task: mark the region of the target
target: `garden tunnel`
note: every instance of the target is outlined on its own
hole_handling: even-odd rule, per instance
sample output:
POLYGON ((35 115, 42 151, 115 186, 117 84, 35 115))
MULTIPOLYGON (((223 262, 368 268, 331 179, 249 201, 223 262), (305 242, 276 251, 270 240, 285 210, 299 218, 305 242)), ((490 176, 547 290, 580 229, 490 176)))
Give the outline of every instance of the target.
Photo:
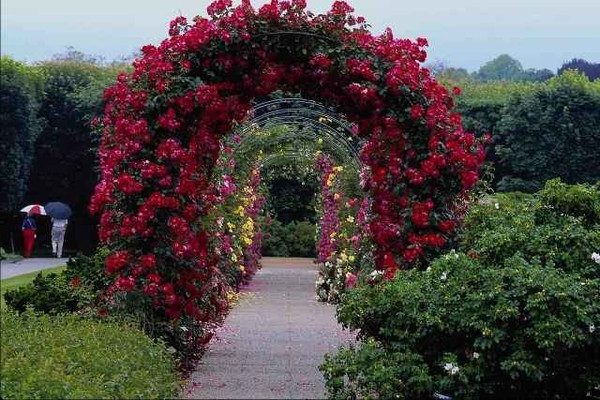
MULTIPOLYGON (((212 242, 211 227, 217 226, 220 217, 213 212, 219 200, 218 186, 212 179, 228 134, 250 117, 258 125, 291 119, 324 134, 323 141, 333 150, 346 153, 346 159, 358 164, 356 154, 360 150, 361 183, 366 196, 372 200, 368 219, 371 265, 389 278, 402 269, 420 267, 450 240, 461 213, 460 202, 477 180, 484 152, 472 135, 464 132, 459 116, 453 112, 453 96, 423 68, 426 40, 395 39, 390 31, 374 37, 362 19, 355 17, 346 2, 336 2, 329 13, 316 15, 306 10, 304 1, 281 2, 274 1, 255 11, 247 0, 235 8, 228 1, 217 1, 208 7, 209 18, 197 17, 190 23, 180 16, 170 24, 169 37, 157 46, 145 46, 131 73, 119 77, 116 84, 105 92, 105 112, 97 127, 101 131, 100 156, 101 178, 91 202, 90 211, 100 214, 99 238, 110 251, 105 268, 115 281, 108 291, 147 303, 167 320, 185 319, 202 322, 218 320, 228 308, 222 269, 223 258, 212 242), (303 99, 255 105, 273 93, 294 93, 303 99), (314 118, 323 110, 313 103, 336 109, 347 123, 333 116, 314 118), (255 106, 254 116, 247 114, 255 106)), ((333 178, 340 170, 324 161, 319 164, 333 178)))
MULTIPOLYGON (((262 229, 257 226, 265 222, 255 205, 265 204, 265 190, 260 188, 257 182, 268 186, 273 180, 284 176, 291 177, 304 185, 310 181, 320 187, 315 193, 321 195, 317 202, 319 210, 319 229, 310 236, 317 236, 320 248, 329 243, 328 254, 332 255, 336 248, 331 243, 339 239, 330 236, 339 225, 337 213, 340 205, 352 195, 357 205, 365 193, 359 188, 359 140, 352 136, 351 126, 336 114, 334 110, 323 106, 315 102, 296 97, 274 99, 260 103, 248 112, 248 118, 223 140, 222 150, 213 179, 220 184, 223 205, 217 208, 217 224, 222 230, 211 233, 220 243, 216 246, 222 250, 221 256, 228 261, 224 264, 239 262, 240 271, 222 265, 221 270, 227 270, 228 284, 236 286, 249 279, 259 265, 260 235, 254 244, 254 235, 262 229), (333 171, 322 171, 320 167, 326 165, 336 167, 336 179, 327 179, 333 171), (325 217, 326 211, 337 216, 325 217), (325 199, 327 192, 332 199, 325 199), (246 225, 245 229, 235 229, 246 225), (337 194, 332 193, 335 187, 337 194)), ((329 257, 318 251, 321 268, 320 276, 332 275, 325 269, 324 261, 329 257)))

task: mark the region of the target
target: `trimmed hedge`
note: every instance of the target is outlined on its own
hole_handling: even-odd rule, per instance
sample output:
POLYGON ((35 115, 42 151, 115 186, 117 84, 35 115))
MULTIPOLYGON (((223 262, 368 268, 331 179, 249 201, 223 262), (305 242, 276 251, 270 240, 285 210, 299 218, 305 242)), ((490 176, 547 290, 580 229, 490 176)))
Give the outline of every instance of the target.
POLYGON ((2 313, 1 372, 0 397, 5 399, 20 398, 94 398, 163 398, 176 396, 178 388, 177 378, 173 361, 163 345, 153 341, 137 329, 119 324, 96 321, 75 316, 59 316, 37 315, 30 312, 20 315, 6 310, 2 313))

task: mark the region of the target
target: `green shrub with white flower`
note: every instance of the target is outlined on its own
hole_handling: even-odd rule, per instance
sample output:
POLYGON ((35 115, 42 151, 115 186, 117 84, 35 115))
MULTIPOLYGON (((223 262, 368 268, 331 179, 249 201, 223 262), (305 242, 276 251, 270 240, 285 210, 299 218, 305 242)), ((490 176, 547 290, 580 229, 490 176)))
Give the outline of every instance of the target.
POLYGON ((338 306, 338 318, 343 325, 358 332, 361 343, 328 356, 321 368, 325 376, 330 398, 385 398, 428 399, 437 394, 459 399, 573 399, 599 395, 600 382, 600 290, 600 185, 567 185, 554 179, 548 182, 542 191, 532 196, 507 195, 496 196, 473 207, 466 218, 458 249, 438 258, 424 271, 406 271, 390 281, 371 280, 346 293, 338 306))

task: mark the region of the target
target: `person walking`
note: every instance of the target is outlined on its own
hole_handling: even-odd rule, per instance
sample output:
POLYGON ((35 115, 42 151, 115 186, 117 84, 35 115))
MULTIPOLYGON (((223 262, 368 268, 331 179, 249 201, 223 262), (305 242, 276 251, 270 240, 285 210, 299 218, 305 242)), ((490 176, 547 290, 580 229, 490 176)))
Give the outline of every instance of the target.
POLYGON ((53 255, 57 257, 61 259, 64 240, 65 235, 68 222, 68 219, 62 219, 52 218, 51 242, 53 255))
POLYGON ((23 258, 30 258, 32 254, 35 240, 36 236, 36 232, 37 226, 31 212, 29 212, 24 220, 22 224, 23 248, 23 258))

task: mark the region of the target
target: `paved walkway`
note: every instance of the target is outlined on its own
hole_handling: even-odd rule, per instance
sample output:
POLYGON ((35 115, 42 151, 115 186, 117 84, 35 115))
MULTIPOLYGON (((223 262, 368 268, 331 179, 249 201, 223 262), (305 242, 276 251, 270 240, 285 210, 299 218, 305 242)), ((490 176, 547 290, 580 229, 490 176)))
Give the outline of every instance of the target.
POLYGON ((16 261, 11 261, 3 260, 0 264, 0 279, 6 279, 12 277, 59 266, 61 265, 65 265, 69 258, 26 258, 16 261))
POLYGON ((322 375, 318 369, 325 353, 335 351, 340 344, 353 341, 353 335, 341 329, 335 319, 335 307, 315 301, 314 283, 316 278, 316 269, 311 259, 263 258, 263 268, 243 291, 239 302, 231 312, 224 325, 212 341, 207 352, 191 377, 182 395, 187 398, 200 399, 216 398, 225 399, 262 399, 323 398, 325 394, 322 375))

